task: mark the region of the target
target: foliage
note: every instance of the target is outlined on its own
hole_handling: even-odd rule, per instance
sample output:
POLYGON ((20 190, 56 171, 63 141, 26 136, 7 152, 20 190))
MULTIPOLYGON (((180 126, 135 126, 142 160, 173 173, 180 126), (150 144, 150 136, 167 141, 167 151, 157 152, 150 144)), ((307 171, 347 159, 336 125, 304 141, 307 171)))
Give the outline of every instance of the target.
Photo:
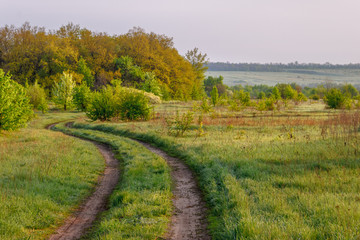
POLYGON ((87 66, 86 62, 83 58, 79 58, 81 59, 78 61, 77 71, 78 73, 83 75, 83 77, 82 81, 84 81, 88 87, 94 87, 94 80, 95 80, 90 68, 87 66))
POLYGON ((126 92, 122 98, 121 102, 119 105, 119 113, 121 118, 125 120, 131 120, 129 121, 138 120, 148 120, 150 117, 150 109, 148 100, 144 94, 143 93, 135 92, 126 92))
POLYGON ((336 109, 341 108, 344 106, 345 100, 346 99, 340 90, 335 88, 331 88, 326 94, 324 98, 324 102, 331 108, 332 108, 336 109))
POLYGON ((166 98, 174 98, 176 94, 183 95, 184 100, 197 96, 202 90, 201 75, 206 67, 203 65, 206 55, 194 50, 189 56, 194 57, 194 65, 178 53, 171 38, 166 36, 153 33, 146 33, 142 28, 133 28, 128 33, 114 36, 103 33, 97 33, 70 23, 55 31, 48 31, 43 28, 33 27, 26 23, 20 27, 8 26, 0 28, 0 68, 4 68, 6 72, 11 72, 15 81, 24 85, 27 80, 31 86, 37 79, 39 84, 47 90, 51 89, 59 74, 70 70, 73 74, 73 80, 78 83, 85 81, 89 87, 98 89, 107 84, 114 79, 122 79, 125 86, 141 88, 144 81, 144 73, 153 72, 165 92, 166 98))
POLYGON ((218 104, 219 97, 218 90, 216 86, 214 86, 210 94, 211 98, 211 103, 212 101, 213 106, 216 106, 217 102, 218 104))
POLYGON ((344 84, 346 85, 342 86, 342 92, 346 98, 354 98, 359 95, 359 92, 358 91, 353 85, 349 84, 344 84))
POLYGON ((73 102, 78 111, 86 111, 90 103, 91 99, 91 91, 87 84, 86 83, 82 83, 81 85, 75 87, 73 93, 73 102))
POLYGON ((197 47, 192 50, 188 51, 185 55, 185 57, 191 64, 196 76, 194 80, 194 83, 192 88, 191 97, 196 100, 197 100, 204 96, 204 93, 203 82, 205 78, 205 73, 208 68, 207 68, 206 64, 208 63, 207 54, 202 54, 197 47))
POLYGON ((62 106, 65 111, 72 105, 73 95, 73 91, 75 87, 75 83, 72 78, 72 74, 66 72, 62 72, 64 73, 60 76, 60 81, 54 84, 52 91, 53 99, 55 103, 61 106, 62 106))
POLYGON ((25 89, 21 85, 17 83, 12 80, 10 75, 3 73, 5 72, 0 68, 0 130, 15 130, 19 128, 24 127, 33 115, 32 107, 30 103, 25 89))
POLYGON ((276 100, 280 100, 281 99, 281 95, 279 90, 276 86, 275 87, 274 86, 272 90, 273 98, 276 100))
POLYGON ((156 78, 155 74, 151 72, 146 72, 144 75, 144 82, 142 85, 141 89, 147 92, 153 93, 155 95, 160 97, 162 96, 161 89, 160 85, 157 79, 156 78))
POLYGON ((97 92, 95 92, 92 94, 90 103, 86 111, 86 115, 92 120, 108 121, 112 118, 116 116, 116 111, 117 107, 116 105, 114 93, 112 88, 110 87, 106 87, 97 92))
POLYGON ((36 109, 42 111, 42 113, 43 113, 47 112, 48 108, 48 106, 46 94, 44 89, 40 87, 36 80, 36 83, 35 81, 34 85, 28 86, 26 90, 27 96, 29 97, 30 103, 36 109))
POLYGON ((234 91, 233 98, 235 100, 241 101, 240 102, 241 104, 245 106, 249 106, 250 104, 250 93, 248 92, 244 92, 244 90, 237 90, 239 91, 234 91))
POLYGON ((184 136, 184 133, 189 130, 190 126, 194 119, 194 113, 191 111, 186 112, 181 115, 180 115, 178 111, 176 113, 175 119, 166 119, 167 126, 168 130, 168 134, 173 136, 178 137, 184 136))

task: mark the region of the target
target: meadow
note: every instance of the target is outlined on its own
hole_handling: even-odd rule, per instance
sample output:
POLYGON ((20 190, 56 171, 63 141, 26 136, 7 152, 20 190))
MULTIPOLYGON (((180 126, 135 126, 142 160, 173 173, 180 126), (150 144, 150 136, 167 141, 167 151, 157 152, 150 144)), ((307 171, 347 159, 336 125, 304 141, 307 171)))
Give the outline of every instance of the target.
POLYGON ((243 112, 233 113, 222 107, 216 107, 213 112, 202 116, 201 123, 197 122, 197 115, 185 135, 179 138, 168 134, 167 119, 171 118, 176 111, 185 113, 193 108, 192 103, 173 102, 159 106, 157 117, 149 122, 92 123, 85 121, 76 121, 74 128, 100 131, 109 134, 134 138, 148 142, 184 160, 196 174, 209 210, 208 218, 213 239, 357 239, 360 235, 360 200, 359 121, 360 115, 358 111, 327 110, 322 103, 299 105, 288 111, 278 112, 260 112, 250 109, 243 112))
POLYGON ((356 86, 360 84, 359 74, 359 70, 342 70, 339 69, 335 70, 319 70, 309 71, 305 70, 301 71, 285 72, 256 72, 234 71, 207 71, 206 74, 208 76, 218 77, 220 75, 224 77, 224 84, 231 86, 239 85, 240 84, 244 86, 247 85, 258 85, 263 84, 273 86, 279 83, 287 83, 289 84, 295 82, 302 86, 309 86, 313 87, 322 84, 330 83, 335 84, 342 84, 347 83, 356 86))

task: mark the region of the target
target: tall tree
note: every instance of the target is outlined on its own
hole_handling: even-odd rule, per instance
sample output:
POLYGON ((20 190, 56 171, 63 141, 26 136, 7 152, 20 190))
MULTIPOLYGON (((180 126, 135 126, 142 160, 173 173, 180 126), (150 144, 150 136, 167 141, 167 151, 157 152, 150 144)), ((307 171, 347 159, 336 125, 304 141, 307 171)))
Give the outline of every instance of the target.
POLYGON ((204 96, 203 82, 205 78, 205 73, 208 68, 206 65, 208 62, 207 54, 202 54, 199 50, 198 48, 194 48, 194 49, 187 52, 185 56, 186 58, 191 64, 196 77, 193 86, 192 98, 199 99, 204 96))
POLYGON ((53 91, 52 90, 53 98, 54 102, 62 106, 65 111, 66 111, 68 107, 72 104, 73 96, 73 90, 75 87, 75 83, 72 78, 72 74, 64 72, 62 76, 61 75, 60 80, 59 82, 54 84, 53 91))

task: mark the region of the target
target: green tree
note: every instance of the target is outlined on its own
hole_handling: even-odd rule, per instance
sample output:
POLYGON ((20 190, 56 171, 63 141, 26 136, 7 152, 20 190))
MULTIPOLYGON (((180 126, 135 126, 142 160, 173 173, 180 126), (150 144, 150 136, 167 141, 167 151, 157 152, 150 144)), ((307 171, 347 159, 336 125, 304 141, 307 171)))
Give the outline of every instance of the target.
POLYGON ((53 99, 55 103, 62 106, 65 111, 67 110, 69 106, 71 106, 73 98, 73 89, 75 88, 75 84, 70 73, 63 72, 58 83, 55 83, 53 89, 52 88, 53 99))
POLYGON ((91 91, 89 87, 86 83, 82 83, 81 85, 75 87, 73 93, 73 101, 77 110, 82 111, 86 111, 86 110, 90 103, 91 96, 91 91))
POLYGON ((280 100, 281 99, 281 95, 279 90, 276 86, 272 89, 272 93, 275 100, 280 100))
POLYGON ((206 65, 208 63, 207 54, 202 54, 199 50, 198 48, 194 48, 194 49, 187 52, 185 56, 186 59, 191 63, 193 70, 195 73, 195 80, 193 84, 192 92, 191 94, 193 99, 201 99, 204 95, 204 91, 203 82, 205 78, 205 73, 208 68, 206 65))
POLYGON ((161 97, 162 96, 161 89, 160 85, 157 79, 156 80, 156 75, 152 72, 146 72, 144 75, 144 80, 145 80, 141 88, 143 90, 147 92, 150 92, 156 95, 161 97))
POLYGON ((332 87, 325 95, 324 100, 327 105, 331 108, 337 109, 343 107, 346 99, 345 97, 339 89, 333 88, 332 87))
POLYGON ((90 68, 87 65, 85 60, 81 57, 78 63, 77 70, 78 73, 83 75, 83 79, 88 87, 94 87, 94 77, 92 73, 90 68))
POLYGON ((214 106, 218 103, 219 97, 218 90, 216 86, 214 86, 212 90, 210 96, 211 94, 211 99, 212 103, 214 106))
POLYGON ((30 100, 30 104, 32 104, 34 108, 43 112, 43 113, 47 112, 48 108, 48 107, 45 90, 42 88, 40 86, 37 82, 36 80, 34 84, 28 87, 27 88, 27 94, 30 100))
POLYGON ((342 87, 342 91, 345 96, 345 97, 350 98, 354 98, 359 95, 359 93, 357 89, 352 85, 351 84, 347 84, 342 87))
POLYGON ((23 127, 30 120, 33 115, 32 107, 26 94, 26 90, 19 84, 15 82, 11 79, 10 75, 5 75, 4 71, 0 68, 0 130, 14 130, 23 127))

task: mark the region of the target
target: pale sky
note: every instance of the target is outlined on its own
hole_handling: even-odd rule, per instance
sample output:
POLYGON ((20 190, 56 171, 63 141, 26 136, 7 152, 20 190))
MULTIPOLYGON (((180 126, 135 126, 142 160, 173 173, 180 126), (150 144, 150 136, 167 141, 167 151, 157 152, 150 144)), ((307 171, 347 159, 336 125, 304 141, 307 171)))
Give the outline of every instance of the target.
POLYGON ((183 56, 187 50, 198 47, 203 53, 207 53, 211 61, 248 62, 257 62, 261 63, 278 62, 288 63, 296 61, 301 62, 330 63, 360 63, 360 0, 186 0, 0 0, 0 26, 11 25, 20 26, 27 20, 31 25, 42 26, 52 30, 71 22, 94 31, 112 34, 123 34, 133 27, 138 26, 143 28, 148 32, 153 32, 173 37, 175 46, 183 56))

